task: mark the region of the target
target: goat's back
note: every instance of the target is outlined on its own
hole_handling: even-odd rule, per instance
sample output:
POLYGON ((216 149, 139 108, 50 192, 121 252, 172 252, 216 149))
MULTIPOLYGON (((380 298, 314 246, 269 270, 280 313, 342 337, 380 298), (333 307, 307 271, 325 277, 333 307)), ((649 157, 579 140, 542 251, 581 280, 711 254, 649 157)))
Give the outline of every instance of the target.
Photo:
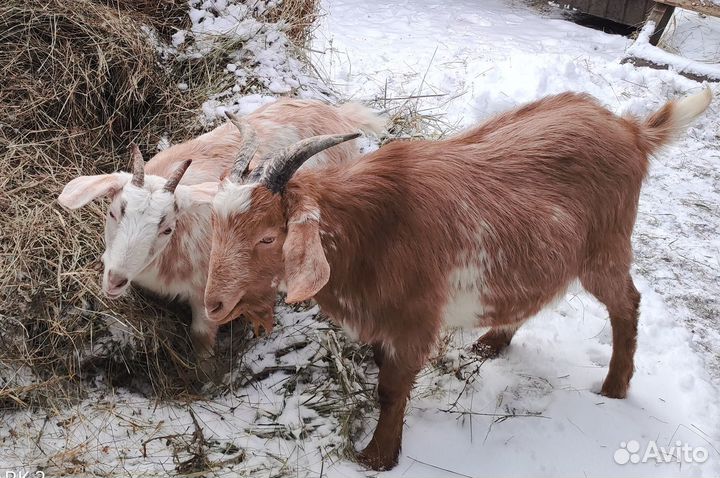
MULTIPOLYGON (((380 134, 385 122, 370 109, 355 103, 350 103, 336 107, 317 101, 284 98, 263 106, 245 117, 255 131, 259 140, 259 148, 251 164, 251 169, 257 166, 265 156, 305 138, 317 135, 346 133, 360 130, 367 134, 380 134)), ((146 165, 146 173, 167 177, 172 173, 179 163, 187 159, 194 160, 188 172, 183 178, 182 184, 197 184, 220 179, 232 165, 242 143, 239 131, 232 123, 225 123, 209 132, 189 141, 172 146, 154 156, 146 165)), ((338 146, 318 155, 306 166, 311 167, 326 164, 339 164, 358 155, 358 146, 355 140, 338 146)))
MULTIPOLYGON (((327 229, 352 227, 356 250, 372 251, 373 260, 342 257, 343 252, 327 248, 336 279, 363 277, 356 288, 361 295, 381 303, 385 311, 391 303, 402 303, 401 298, 445 302, 449 294, 467 293, 463 306, 473 303, 475 313, 486 316, 484 326, 534 314, 578 276, 589 256, 598 252, 602 241, 622 240, 629 244, 641 183, 647 171, 647 156, 641 152, 626 120, 615 116, 586 95, 562 94, 505 113, 478 127, 444 141, 393 142, 349 167, 334 169, 332 177, 342 186, 331 202, 362 204, 366 212, 358 216, 356 208, 345 207, 322 213, 325 221, 338 221, 327 229), (344 210, 354 212, 344 218, 344 210)), ((333 191, 325 191, 323 198, 333 197, 333 191)))

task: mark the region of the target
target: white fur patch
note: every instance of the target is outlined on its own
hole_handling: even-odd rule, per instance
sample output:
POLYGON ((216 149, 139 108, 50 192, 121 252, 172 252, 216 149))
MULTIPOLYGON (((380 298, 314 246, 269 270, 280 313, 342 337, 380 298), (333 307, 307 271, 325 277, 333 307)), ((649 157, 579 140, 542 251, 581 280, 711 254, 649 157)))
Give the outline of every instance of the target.
POLYGON ((684 132, 693 121, 698 116, 707 108, 712 100, 713 96, 712 90, 706 85, 702 92, 692 95, 686 97, 676 101, 672 110, 672 127, 679 133, 684 132))
POLYGON ((569 215, 565 209, 559 206, 551 206, 551 212, 550 217, 556 222, 560 224, 571 225, 571 220, 569 215))
POLYGON ((472 328, 478 325, 479 320, 487 311, 481 300, 483 273, 481 268, 474 266, 467 266, 454 270, 450 275, 450 283, 449 296, 443 312, 443 320, 446 326, 454 328, 472 328))
POLYGON ((448 277, 448 297, 443 312, 443 322, 447 327, 456 328, 470 328, 478 326, 482 317, 491 310, 482 302, 482 297, 485 291, 485 276, 490 266, 490 261, 482 248, 483 236, 488 233, 487 228, 483 228, 481 232, 477 234, 477 252, 464 253, 460 261, 460 266, 451 271, 448 277))
POLYGON ((252 205, 252 191, 257 187, 257 183, 243 185, 234 183, 227 180, 223 182, 222 186, 215 197, 213 203, 214 210, 220 215, 228 217, 232 214, 248 212, 252 205))
MULTIPOLYGON (((199 314, 193 311, 193 319, 191 325, 191 329, 193 333, 201 335, 207 335, 212 329, 211 323, 199 314)), ((205 315, 203 309, 202 315, 205 315)))
POLYGON ((274 277, 271 282, 271 287, 275 288, 279 291, 283 293, 287 293, 287 286, 286 282, 284 278, 274 277))
POLYGON ((391 342, 387 341, 382 341, 381 344, 381 348, 386 357, 391 358, 395 358, 396 354, 397 354, 396 350, 394 346, 391 342))

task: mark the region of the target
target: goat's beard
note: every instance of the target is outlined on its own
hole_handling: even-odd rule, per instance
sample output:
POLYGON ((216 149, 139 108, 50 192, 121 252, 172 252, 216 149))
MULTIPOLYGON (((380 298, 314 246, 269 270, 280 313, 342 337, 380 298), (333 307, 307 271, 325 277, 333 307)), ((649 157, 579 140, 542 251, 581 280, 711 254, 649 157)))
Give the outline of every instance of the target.
POLYGON ((258 336, 260 327, 264 329, 267 335, 271 333, 274 323, 274 309, 276 293, 276 289, 272 288, 260 293, 246 294, 242 299, 231 311, 225 318, 218 322, 219 326, 230 322, 238 317, 243 316, 252 324, 256 336, 258 336))

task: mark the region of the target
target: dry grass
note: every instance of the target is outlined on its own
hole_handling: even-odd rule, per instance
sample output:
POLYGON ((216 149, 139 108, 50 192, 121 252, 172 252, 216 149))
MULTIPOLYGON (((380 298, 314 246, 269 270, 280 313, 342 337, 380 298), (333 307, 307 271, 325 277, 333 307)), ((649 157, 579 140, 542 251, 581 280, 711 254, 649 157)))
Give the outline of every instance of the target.
MULTIPOLYGON (((176 396, 193 392, 198 384, 187 334, 189 315, 183 308, 168 309, 159 302, 138 295, 109 303, 99 292, 104 204, 95 204, 69 215, 55 201, 65 182, 81 174, 99 174, 127 168, 126 146, 133 140, 141 145, 154 145, 169 131, 173 142, 182 141, 201 132, 196 115, 202 100, 230 85, 223 68, 234 45, 230 42, 205 58, 162 61, 143 29, 149 24, 166 36, 186 25, 186 0, 137 1, 121 0, 7 0, 0 8, 0 149, 0 324, 0 407, 35 406, 75 400, 83 394, 83 381, 103 377, 112 383, 158 396, 176 396), (190 86, 183 93, 175 86, 181 81, 190 86)), ((312 1, 290 2, 309 23, 315 8, 312 1)), ((279 18, 293 15, 277 6, 279 18)), ((236 354, 243 347, 235 344, 236 354)))
POLYGON ((178 29, 187 27, 189 23, 187 12, 187 2, 175 0, 98 0, 117 11, 121 15, 131 14, 135 18, 153 26, 161 35, 168 37, 174 33, 178 29))
POLYGON ((283 22, 288 25, 287 33, 290 39, 298 46, 303 46, 307 44, 314 29, 314 26, 319 14, 319 1, 315 0, 286 0, 266 12, 265 16, 268 21, 273 22, 283 22))
POLYGON ((0 363, 12 370, 24 365, 41 383, 29 386, 27 375, 4 376, 0 398, 17 405, 31 405, 40 400, 76 396, 78 379, 95 374, 99 368, 110 377, 144 376, 157 392, 169 386, 168 376, 184 376, 190 365, 180 322, 146 301, 128 300, 110 305, 99 295, 98 284, 99 259, 102 243, 102 204, 95 204, 70 218, 54 201, 65 183, 77 175, 113 171, 126 168, 125 148, 130 141, 154 145, 165 131, 191 132, 192 112, 201 98, 179 94, 175 79, 159 66, 156 52, 141 29, 143 22, 109 7, 89 0, 30 2, 12 0, 0 6, 0 61, 4 66, 0 73, 0 103, 0 175, 3 185, 0 197, 0 297, 4 324, 0 354, 0 363), (129 335, 128 346, 140 346, 146 353, 137 354, 102 346, 112 327, 129 335), (40 385, 53 379, 53 387, 40 385))
MULTIPOLYGON (((163 303, 136 292, 122 301, 109 301, 99 292, 104 205, 101 201, 69 214, 55 202, 64 185, 75 176, 127 169, 127 144, 153 145, 169 133, 171 142, 182 141, 203 131, 197 116, 201 102, 235 84, 224 68, 241 45, 234 39, 218 39, 214 50, 201 58, 187 54, 161 59, 143 29, 149 24, 165 39, 187 25, 186 0, 137 1, 121 0, 10 0, 0 5, 0 138, 0 378, 0 408, 39 408, 49 416, 66 416, 69 405, 84 397, 100 381, 153 397, 182 400, 208 396, 196 371, 188 334, 190 318, 186 308, 163 303), (181 82, 189 86, 183 93, 175 86, 181 82)), ((344 448, 339 453, 353 455, 352 437, 361 432, 362 417, 373 409, 373 386, 368 384, 369 349, 348 342, 331 331, 313 338, 299 332, 300 341, 276 352, 277 357, 318 340, 320 350, 313 360, 292 368, 294 375, 283 384, 283 394, 292 395, 297 385, 322 377, 308 406, 322 416, 338 418, 344 448)), ((251 386, 282 370, 233 370, 248 345, 248 328, 237 322, 221 333, 219 357, 230 375, 229 389, 251 386)), ((285 22, 291 39, 300 47, 306 42, 318 10, 316 0, 291 0, 264 12, 264 20, 285 22)), ((177 472, 190 473, 224 466, 225 462, 209 461, 204 436, 196 422, 195 432, 173 452, 177 472)), ((417 136, 427 118, 417 111, 417 101, 396 101, 397 136, 417 136)), ((70 474, 86 471, 85 455, 95 448, 84 445, 48 458, 57 469, 70 474)), ((287 428, 248 431, 284 437, 287 428)), ((231 460, 243 460, 241 452, 231 460)))

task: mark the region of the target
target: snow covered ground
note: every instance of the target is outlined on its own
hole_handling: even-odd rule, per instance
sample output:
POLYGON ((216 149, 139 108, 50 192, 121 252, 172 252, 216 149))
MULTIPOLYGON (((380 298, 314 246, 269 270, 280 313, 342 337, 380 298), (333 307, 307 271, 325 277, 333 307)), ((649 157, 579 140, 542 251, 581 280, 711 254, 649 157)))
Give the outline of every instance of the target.
MULTIPOLYGON (((643 193, 635 237, 636 281, 643 296, 635 374, 627 400, 610 400, 595 394, 607 370, 611 349, 611 332, 604 308, 582 291, 575 290, 520 329, 510 348, 500 358, 482 363, 464 350, 482 331, 452 332, 419 378, 407 414, 402 455, 398 467, 380 476, 720 476, 720 322, 720 271, 718 226, 720 222, 720 104, 719 100, 686 136, 657 156, 643 193), (652 458, 639 464, 652 442, 674 455, 662 463, 652 458), (695 450, 695 463, 674 449, 687 445, 695 450)), ((20 412, 6 417, 0 436, 0 470, 31 470, 44 465, 48 473, 162 475, 194 470, 200 456, 211 468, 208 476, 374 476, 343 457, 344 435, 356 435, 359 446, 368 440, 377 416, 371 393, 359 378, 375 384, 377 371, 361 350, 314 317, 318 310, 296 312, 280 307, 276 332, 258 342, 236 365, 255 374, 251 383, 238 383, 238 370, 228 375, 228 390, 188 403, 157 403, 140 396, 101 387, 77 407, 48 418, 41 412, 20 412), (359 409, 359 415, 348 418, 347 409, 359 409)), ((517 0, 394 0, 327 0, 312 51, 313 63, 339 98, 370 102, 393 111, 409 106, 433 119, 428 134, 448 133, 477 123, 495 113, 542 96, 568 90, 589 92, 617 113, 647 114, 671 98, 696 90, 701 86, 674 73, 619 64, 632 41, 565 22, 557 9, 537 9, 517 0)), ((665 40, 674 52, 701 61, 719 62, 720 22, 683 12, 665 40)), ((312 96, 323 90, 292 62, 253 52, 282 73, 282 79, 264 78, 270 86, 312 96)), ((269 99, 258 96, 241 100, 229 93, 210 100, 204 109, 210 120, 225 107, 245 112, 269 99)))

